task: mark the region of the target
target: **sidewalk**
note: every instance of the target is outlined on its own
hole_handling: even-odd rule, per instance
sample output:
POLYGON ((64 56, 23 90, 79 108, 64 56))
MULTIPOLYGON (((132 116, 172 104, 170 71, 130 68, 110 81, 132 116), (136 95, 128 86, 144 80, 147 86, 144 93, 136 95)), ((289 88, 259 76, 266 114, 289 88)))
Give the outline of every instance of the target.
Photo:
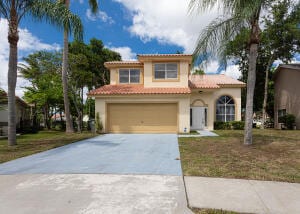
POLYGON ((196 177, 184 176, 189 205, 190 207, 199 208, 205 208, 220 209, 244 213, 280 214, 300 214, 300 184, 294 183, 249 180, 216 178, 200 177, 196 177))

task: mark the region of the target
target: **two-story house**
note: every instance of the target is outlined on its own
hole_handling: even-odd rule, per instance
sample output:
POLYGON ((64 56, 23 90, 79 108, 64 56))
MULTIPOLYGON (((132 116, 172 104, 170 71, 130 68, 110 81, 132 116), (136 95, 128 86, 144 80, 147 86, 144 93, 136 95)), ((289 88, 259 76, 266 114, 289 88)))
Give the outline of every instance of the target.
POLYGON ((143 54, 138 56, 138 61, 120 61, 106 62, 105 65, 110 71, 110 84, 88 92, 90 97, 95 97, 95 111, 99 113, 105 132, 116 133, 183 133, 192 130, 198 130, 205 129, 212 130, 214 121, 232 121, 241 119, 241 87, 245 87, 244 83, 224 75, 190 75, 192 59, 192 55, 182 54, 143 54))

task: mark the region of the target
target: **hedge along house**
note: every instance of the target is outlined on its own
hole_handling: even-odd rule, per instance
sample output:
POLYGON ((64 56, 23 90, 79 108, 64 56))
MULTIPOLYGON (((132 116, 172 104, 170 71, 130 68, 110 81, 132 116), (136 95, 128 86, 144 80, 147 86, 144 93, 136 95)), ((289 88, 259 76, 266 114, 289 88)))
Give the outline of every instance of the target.
POLYGON ((190 75, 192 59, 192 55, 182 54, 143 54, 138 56, 138 61, 120 61, 106 62, 105 65, 110 71, 110 84, 91 91, 88 95, 95 98, 95 111, 99 113, 104 128, 103 132, 118 133, 183 133, 192 130, 198 130, 205 129, 212 130, 214 121, 237 121, 241 120, 241 88, 246 86, 244 83, 224 75, 190 75))

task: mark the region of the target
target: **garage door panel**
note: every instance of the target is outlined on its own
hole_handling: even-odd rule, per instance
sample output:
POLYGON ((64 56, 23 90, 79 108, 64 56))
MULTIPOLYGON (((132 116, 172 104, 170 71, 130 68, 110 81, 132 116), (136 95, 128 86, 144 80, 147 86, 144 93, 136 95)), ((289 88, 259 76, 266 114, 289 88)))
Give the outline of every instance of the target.
POLYGON ((158 103, 154 104, 144 103, 120 103, 116 104, 108 104, 108 132, 129 133, 148 133, 152 132, 163 133, 171 133, 177 132, 177 103, 158 103))

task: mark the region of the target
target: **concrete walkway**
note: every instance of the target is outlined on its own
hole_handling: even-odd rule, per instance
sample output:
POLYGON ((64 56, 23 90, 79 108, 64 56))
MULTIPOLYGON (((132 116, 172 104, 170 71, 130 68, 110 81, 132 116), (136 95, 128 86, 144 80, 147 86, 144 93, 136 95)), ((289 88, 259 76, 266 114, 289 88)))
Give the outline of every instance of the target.
POLYGON ((215 133, 208 130, 200 130, 196 132, 198 132, 198 134, 179 134, 178 137, 188 137, 186 138, 195 137, 213 137, 220 136, 215 133))
POLYGON ((249 180, 216 178, 198 177, 194 177, 186 176, 184 179, 188 198, 189 206, 197 208, 206 208, 221 209, 243 213, 282 214, 300 214, 300 184, 294 183, 249 180))

